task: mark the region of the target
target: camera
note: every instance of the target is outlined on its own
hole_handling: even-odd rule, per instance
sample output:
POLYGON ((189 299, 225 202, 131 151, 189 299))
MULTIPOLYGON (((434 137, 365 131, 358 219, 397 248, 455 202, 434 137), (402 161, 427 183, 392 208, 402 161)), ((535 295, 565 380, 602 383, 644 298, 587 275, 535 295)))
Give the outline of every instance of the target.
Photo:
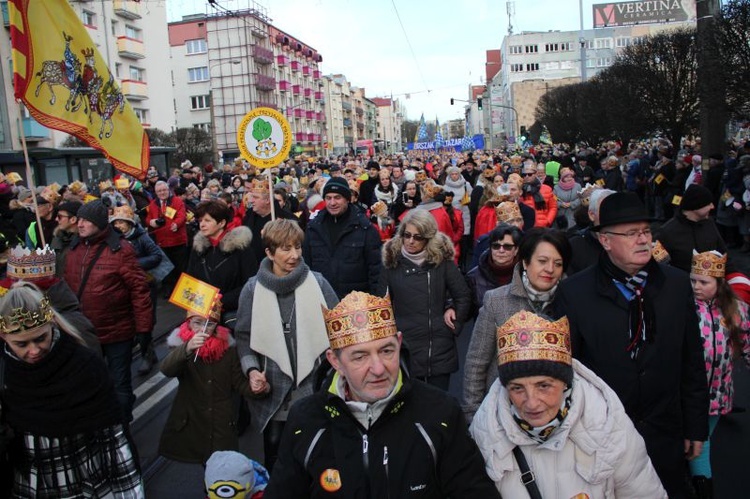
POLYGON ((403 203, 405 203, 409 201, 409 197, 408 193, 404 192, 403 194, 402 192, 402 197, 403 203))
POLYGON ((159 227, 163 227, 166 223, 166 221, 164 217, 160 217, 160 218, 155 219, 156 226, 159 227))

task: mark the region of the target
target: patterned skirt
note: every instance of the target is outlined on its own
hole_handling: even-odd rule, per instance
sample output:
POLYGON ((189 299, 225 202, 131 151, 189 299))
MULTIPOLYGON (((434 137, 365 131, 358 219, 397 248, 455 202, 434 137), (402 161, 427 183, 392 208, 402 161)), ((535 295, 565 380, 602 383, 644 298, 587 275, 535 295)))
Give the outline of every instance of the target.
POLYGON ((140 499, 145 497, 140 471, 132 452, 124 427, 118 424, 91 433, 81 434, 60 438, 51 438, 25 433, 20 437, 21 448, 12 458, 14 466, 14 482, 12 496, 18 498, 54 498, 58 499, 89 498, 140 499))

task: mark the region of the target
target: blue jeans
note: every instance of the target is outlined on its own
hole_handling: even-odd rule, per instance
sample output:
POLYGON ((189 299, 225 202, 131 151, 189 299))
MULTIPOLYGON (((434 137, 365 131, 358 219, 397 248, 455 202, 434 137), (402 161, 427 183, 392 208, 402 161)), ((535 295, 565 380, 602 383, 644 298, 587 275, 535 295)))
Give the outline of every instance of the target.
POLYGON ((135 400, 135 395, 133 394, 131 369, 133 340, 105 344, 101 345, 104 355, 114 386, 115 392, 124 418, 123 421, 126 424, 132 420, 132 411, 135 400))

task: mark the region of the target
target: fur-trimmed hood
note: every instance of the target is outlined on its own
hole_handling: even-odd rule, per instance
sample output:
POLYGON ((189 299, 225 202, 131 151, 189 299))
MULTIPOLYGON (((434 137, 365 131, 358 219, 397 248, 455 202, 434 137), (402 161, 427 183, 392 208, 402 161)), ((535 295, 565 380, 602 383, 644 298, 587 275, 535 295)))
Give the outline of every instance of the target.
MULTIPOLYGON (((445 260, 453 260, 455 252, 453 243, 446 235, 441 232, 437 232, 435 236, 427 244, 425 248, 427 252, 425 263, 437 266, 445 260)), ((400 237, 395 237, 385 243, 382 250, 382 262, 384 267, 389 268, 397 268, 402 249, 403 243, 400 237)))
MULTIPOLYGON (((221 252, 226 253, 230 253, 247 248, 251 243, 253 235, 251 230, 245 226, 239 226, 234 228, 225 234, 219 243, 218 247, 221 252)), ((193 245, 193 249, 200 254, 208 250, 211 246, 210 240, 198 232, 194 237, 193 245)))
MULTIPOLYGON (((170 333, 167 339, 167 346, 171 348, 175 348, 180 346, 185 342, 179 337, 180 327, 177 327, 170 333)), ((228 341, 230 348, 236 345, 236 342, 232 334, 228 334, 228 341)), ((223 327, 222 325, 217 327, 223 327)))

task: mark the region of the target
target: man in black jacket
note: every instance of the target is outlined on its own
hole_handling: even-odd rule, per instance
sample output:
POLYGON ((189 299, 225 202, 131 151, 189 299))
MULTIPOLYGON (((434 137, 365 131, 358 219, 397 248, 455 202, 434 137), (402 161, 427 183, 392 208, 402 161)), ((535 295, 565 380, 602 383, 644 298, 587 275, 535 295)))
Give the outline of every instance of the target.
POLYGON ((651 237, 648 214, 635 193, 615 193, 605 198, 600 205, 599 241, 605 252, 596 264, 563 281, 556 295, 558 312, 570 320, 572 355, 595 372, 616 392, 645 442, 649 456, 670 498, 686 498, 684 474, 686 460, 699 456, 708 433, 708 394, 702 342, 688 273, 656 262, 651 257, 651 237))
POLYGON ((310 269, 321 273, 332 286, 340 299, 353 290, 376 293, 381 265, 381 242, 378 232, 360 209, 350 205, 351 192, 345 179, 341 177, 329 178, 322 190, 326 208, 309 221, 303 246, 303 256, 310 269))
POLYGON ((293 499, 330 497, 361 498, 399 498, 417 496, 425 498, 500 498, 499 493, 486 473, 483 458, 467 431, 465 420, 456 401, 441 390, 411 379, 400 363, 401 333, 397 331, 390 300, 358 292, 347 295, 333 310, 323 310, 330 347, 325 354, 335 371, 329 374, 321 390, 292 406, 283 434, 279 456, 264 496, 268 499, 287 498, 293 499))
MULTIPOLYGON (((242 220, 242 225, 248 227, 252 232, 252 240, 251 245, 257 262, 261 262, 266 255, 263 246, 261 233, 266 224, 272 220, 271 207, 271 199, 269 193, 268 177, 264 176, 251 180, 249 189, 251 206, 249 206, 242 220)), ((275 218, 298 220, 294 215, 281 207, 277 200, 274 199, 275 218)))

